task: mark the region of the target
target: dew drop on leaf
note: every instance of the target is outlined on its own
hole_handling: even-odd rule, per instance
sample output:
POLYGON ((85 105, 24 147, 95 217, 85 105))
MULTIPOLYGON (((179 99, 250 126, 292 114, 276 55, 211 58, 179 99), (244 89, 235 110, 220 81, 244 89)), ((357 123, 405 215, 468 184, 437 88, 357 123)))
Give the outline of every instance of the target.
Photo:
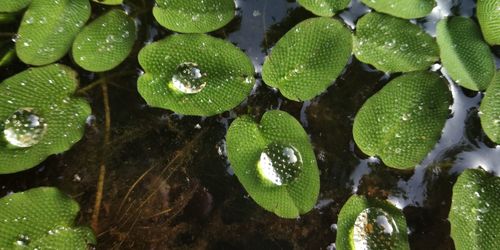
POLYGON ((204 75, 197 64, 190 62, 185 62, 187 63, 182 63, 177 67, 175 72, 172 78, 172 84, 175 89, 183 93, 188 94, 193 94, 201 92, 206 86, 206 83, 203 78, 204 75))
POLYGON ((43 118, 39 116, 34 112, 32 108, 21 108, 15 112, 5 120, 3 133, 6 140, 9 144, 15 147, 24 148, 31 147, 39 143, 42 138, 47 130, 47 124, 43 118))
POLYGON ((365 208, 357 217, 355 221, 352 238, 352 241, 354 245, 354 249, 393 249, 397 240, 396 238, 399 231, 394 219, 390 215, 380 208, 365 208))
POLYGON ((274 143, 270 143, 261 154, 257 167, 257 171, 264 182, 279 186, 290 184, 298 178, 302 171, 303 164, 301 155, 293 146, 274 143))

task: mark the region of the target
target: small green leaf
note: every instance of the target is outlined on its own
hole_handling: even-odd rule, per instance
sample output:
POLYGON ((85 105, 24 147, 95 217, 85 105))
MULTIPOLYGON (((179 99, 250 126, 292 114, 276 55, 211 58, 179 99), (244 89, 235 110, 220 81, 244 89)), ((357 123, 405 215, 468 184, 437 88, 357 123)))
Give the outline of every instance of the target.
POLYGON ((123 3, 123 0, 92 0, 95 2, 106 5, 119 5, 123 3))
POLYGON ((453 192, 451 208, 449 215, 449 219, 451 226, 451 235, 454 241, 456 250, 468 250, 470 249, 483 250, 497 249, 500 244, 500 178, 492 175, 481 169, 467 169, 459 177, 453 188, 453 192))
POLYGON ((439 21, 437 28, 437 41, 440 49, 441 59, 443 66, 454 81, 461 86, 476 91, 482 91, 486 89, 493 78, 495 73, 495 64, 494 59, 489 47, 484 41, 478 26, 469 18, 456 16, 439 21))
POLYGON ((75 39, 72 50, 72 54, 75 62, 83 68, 89 71, 98 72, 106 71, 114 68, 126 59, 131 51, 136 39, 136 27, 133 19, 129 17, 126 13, 120 10, 112 10, 98 18, 82 29, 75 39))
POLYGON ((477 0, 477 17, 484 37, 487 42, 491 45, 500 45, 500 0, 477 0))
POLYGON ((283 96, 289 99, 297 101, 309 100, 324 91, 339 76, 346 65, 352 53, 352 39, 351 32, 340 22, 330 18, 320 17, 306 20, 300 23, 294 27, 283 36, 273 48, 271 54, 267 57, 263 66, 262 75, 266 84, 279 89, 283 96))
POLYGON ((341 250, 372 249, 376 250, 381 249, 404 250, 409 249, 406 220, 401 210, 398 209, 388 202, 375 199, 369 199, 362 196, 352 195, 342 208, 338 216, 336 243, 336 249, 341 250))
POLYGON ((411 19, 424 17, 428 15, 436 5, 436 0, 407 0, 403 1, 385 0, 362 0, 363 3, 379 12, 385 13, 397 17, 407 19, 411 19))
POLYGON ((3 67, 10 64, 16 57, 16 55, 14 45, 10 40, 6 40, 4 41, 0 41, 0 67, 3 67))
POLYGON ((182 0, 156 0, 156 5, 153 9, 153 15, 160 24, 166 28, 177 32, 188 33, 204 33, 216 30, 223 27, 233 19, 235 15, 235 5, 234 0, 213 0, 195 1, 197 2, 182 0))
POLYGON ((31 0, 2 0, 0 6, 0 12, 7 12, 7 13, 20 11, 21 10, 27 7, 33 1, 31 0))
POLYGON ((19 37, 16 43, 16 51, 20 59, 27 64, 36 65, 44 65, 52 63, 63 57, 71 47, 73 40, 90 16, 90 4, 88 0, 60 0, 56 1, 50 0, 34 0, 24 15, 20 26, 18 32, 19 37))
POLYGON ((9 195, 0 199, 0 249, 79 249, 83 250, 88 249, 90 244, 96 244, 96 239, 91 230, 86 227, 77 227, 73 224, 80 209, 78 204, 72 199, 55 188, 47 187, 41 187, 9 195))
POLYGON ((56 64, 38 68, 31 68, 9 78, 0 83, 0 174, 19 172, 37 165, 52 154, 62 153, 67 150, 83 136, 86 120, 91 111, 87 102, 81 99, 72 97, 73 93, 77 87, 76 72, 63 65, 56 64))
POLYGON ((259 125, 250 116, 243 116, 236 119, 231 125, 226 136, 227 142, 228 157, 236 176, 253 199, 266 210, 270 211, 283 218, 294 218, 311 210, 316 202, 320 188, 319 174, 314 153, 307 134, 297 120, 285 112, 281 111, 268 111, 263 116, 259 125))
POLYGON ((333 16, 337 12, 341 10, 346 9, 351 1, 349 0, 298 0, 298 3, 308 10, 315 14, 315 15, 329 17, 333 16))
POLYGON ((446 120, 450 112, 449 107, 451 103, 451 94, 445 81, 435 73, 421 71, 407 73, 392 80, 381 90, 367 100, 355 117, 353 132, 355 142, 364 153, 371 156, 379 156, 387 166, 404 169, 413 167, 422 161, 439 139, 446 120))
POLYGON ((493 141, 498 144, 500 144, 500 71, 497 71, 496 75, 494 79, 488 88, 482 101, 480 108, 481 112, 480 118, 482 127, 487 136, 493 141))
POLYGON ((426 69, 439 59, 439 50, 435 40, 420 27, 406 20, 379 13, 372 12, 367 14, 358 20, 356 31, 354 38, 354 55, 361 61, 372 65, 379 70, 386 72, 408 72, 426 69))

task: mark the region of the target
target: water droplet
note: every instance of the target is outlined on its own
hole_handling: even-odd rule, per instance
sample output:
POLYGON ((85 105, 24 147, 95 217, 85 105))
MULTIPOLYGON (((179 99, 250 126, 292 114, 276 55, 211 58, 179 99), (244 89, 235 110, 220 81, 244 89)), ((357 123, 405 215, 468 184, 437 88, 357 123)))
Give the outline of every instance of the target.
POLYGON ((394 249, 397 239, 397 235, 392 233, 395 232, 400 233, 394 219, 390 215, 380 208, 365 208, 357 217, 354 224, 353 235, 352 234, 355 249, 394 249))
POLYGON ((268 145, 260 155, 260 159, 257 165, 257 170, 260 176, 265 183, 279 186, 291 183, 297 179, 302 172, 303 162, 300 154, 293 146, 273 143, 268 145))
POLYGON ((25 148, 33 146, 40 142, 40 141, 46 132, 47 128, 47 124, 44 119, 40 117, 34 112, 32 108, 23 108, 18 110, 11 115, 7 119, 4 123, 4 129, 3 133, 6 140, 9 144, 15 147, 25 148))
POLYGON ((176 71, 172 77, 172 84, 175 89, 183 93, 189 94, 193 94, 198 93, 206 87, 206 83, 203 79, 204 75, 200 69, 197 64, 189 62, 180 64, 177 68, 176 71))
POLYGON ((27 246, 30 242, 30 238, 28 236, 21 234, 19 235, 18 235, 17 239, 15 243, 17 244, 15 245, 22 246, 27 246))

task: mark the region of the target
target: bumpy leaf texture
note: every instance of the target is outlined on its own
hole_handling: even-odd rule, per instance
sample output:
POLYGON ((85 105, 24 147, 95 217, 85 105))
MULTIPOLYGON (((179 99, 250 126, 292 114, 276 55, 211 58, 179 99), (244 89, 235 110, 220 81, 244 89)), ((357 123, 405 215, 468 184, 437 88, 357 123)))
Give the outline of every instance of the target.
POLYGON ((500 0, 477 0, 477 17, 484 37, 487 42, 491 45, 500 45, 500 0))
POLYGON ((0 5, 0 12, 8 12, 6 13, 16 12, 21 10, 25 8, 30 4, 32 0, 2 0, 2 1, 0 5))
POLYGON ((436 0, 407 0, 403 1, 385 0, 362 0, 363 3, 379 12, 385 13, 393 16, 402 18, 407 19, 411 19, 423 17, 427 16, 432 10, 436 5, 436 0))
POLYGON ((496 75, 494 79, 488 88, 482 101, 480 108, 481 113, 480 118, 482 127, 487 136, 493 141, 498 144, 500 144, 500 71, 497 71, 496 75))
POLYGON ((119 5, 123 3, 123 0, 94 0, 92 1, 97 2, 101 4, 108 5, 119 5))
POLYGON ((346 9, 351 1, 349 0, 298 0, 298 3, 308 10, 317 15, 320 16, 330 17, 334 15, 338 12, 344 9, 346 9))

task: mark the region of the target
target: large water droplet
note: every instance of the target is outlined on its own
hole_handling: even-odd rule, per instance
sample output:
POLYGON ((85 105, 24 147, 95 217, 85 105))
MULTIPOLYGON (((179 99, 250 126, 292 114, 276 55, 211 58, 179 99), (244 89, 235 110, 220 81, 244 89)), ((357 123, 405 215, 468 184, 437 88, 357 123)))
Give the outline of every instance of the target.
POLYGON ((197 64, 189 62, 183 63, 178 66, 175 73, 172 77, 172 83, 174 88, 179 91, 183 93, 190 94, 198 93, 204 89, 206 85, 206 83, 203 78, 204 78, 204 73, 200 69, 197 64))
POLYGON ((45 133, 47 129, 47 124, 44 119, 39 116, 34 112, 32 108, 23 108, 16 111, 10 116, 7 119, 4 123, 4 128, 3 132, 6 140, 9 144, 15 147, 25 148, 33 146, 40 142, 45 133))
POLYGON ((296 180, 302 172, 303 162, 300 153, 293 147, 289 145, 284 145, 276 143, 272 143, 267 146, 260 156, 260 159, 257 165, 257 170, 260 176, 265 183, 279 186, 288 184, 296 180))
POLYGON ((399 231, 394 219, 386 212, 380 208, 367 208, 361 212, 355 220, 352 239, 354 244, 354 248, 359 250, 378 249, 393 249, 397 241, 397 234, 399 231))
POLYGON ((21 234, 19 235, 18 235, 17 239, 15 243, 17 244, 15 245, 22 246, 27 246, 30 242, 30 238, 26 235, 21 234))

